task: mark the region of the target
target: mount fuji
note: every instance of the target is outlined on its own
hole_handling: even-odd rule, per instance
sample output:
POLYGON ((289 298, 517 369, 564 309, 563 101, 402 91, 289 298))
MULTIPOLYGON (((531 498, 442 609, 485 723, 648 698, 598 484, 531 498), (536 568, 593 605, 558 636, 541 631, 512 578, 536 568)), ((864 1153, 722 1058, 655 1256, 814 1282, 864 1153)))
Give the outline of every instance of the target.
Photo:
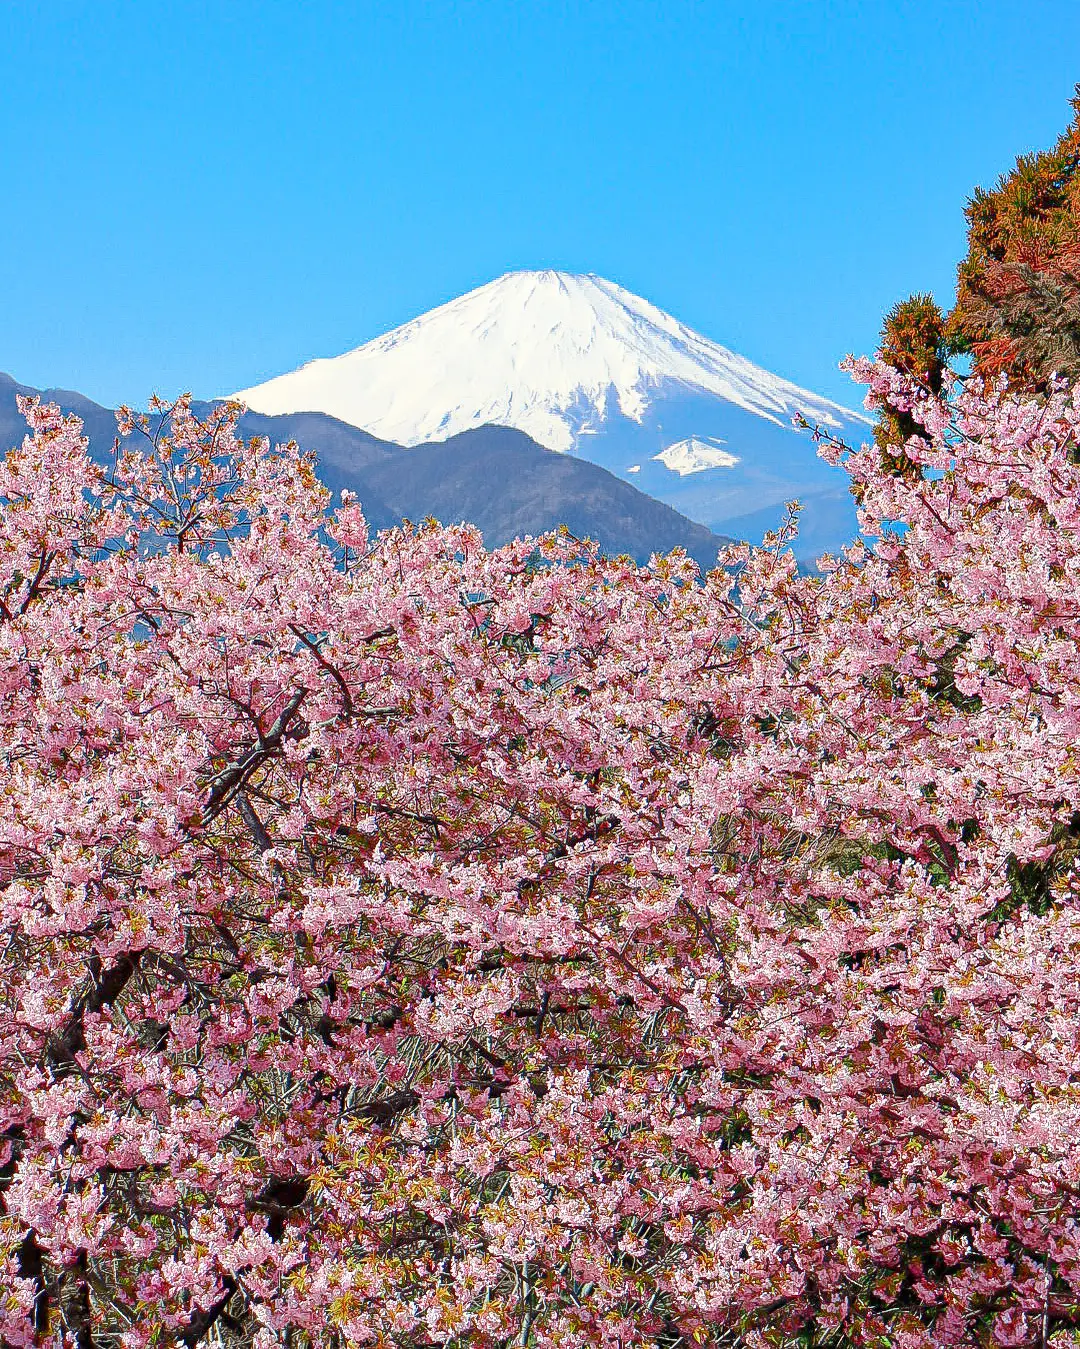
POLYGON ((837 547, 856 534, 855 515, 843 473, 820 460, 808 435, 792 430, 791 417, 796 412, 857 444, 866 437, 868 418, 783 379, 690 329, 656 306, 603 277, 547 270, 511 272, 341 356, 311 361, 297 370, 235 394, 253 411, 271 415, 318 411, 405 447, 440 441, 488 424, 517 428, 542 446, 589 460, 713 530, 751 538, 780 519, 784 502, 796 496, 805 503, 800 555, 837 547))

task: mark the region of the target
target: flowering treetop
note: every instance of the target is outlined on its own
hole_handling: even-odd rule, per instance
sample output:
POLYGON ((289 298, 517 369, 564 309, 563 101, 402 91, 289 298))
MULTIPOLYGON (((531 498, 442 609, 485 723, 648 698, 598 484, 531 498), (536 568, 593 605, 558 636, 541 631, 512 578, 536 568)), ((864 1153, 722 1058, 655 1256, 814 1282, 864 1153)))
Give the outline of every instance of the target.
POLYGON ((187 401, 121 417, 124 436, 107 470, 90 460, 77 420, 27 402, 30 434, 0 469, 0 1335, 7 1344, 275 1344, 419 1346, 956 1345, 1075 1342, 1080 1321, 1080 997, 1075 857, 1080 848, 1080 406, 1068 390, 1028 404, 997 388, 927 394, 884 367, 859 362, 854 372, 923 427, 900 473, 874 448, 823 447, 852 474, 868 538, 813 577, 799 575, 783 536, 729 550, 704 580, 680 554, 640 567, 559 534, 487 552, 472 528, 368 531, 355 500, 334 508, 298 448, 237 440, 233 405, 196 420, 187 401))

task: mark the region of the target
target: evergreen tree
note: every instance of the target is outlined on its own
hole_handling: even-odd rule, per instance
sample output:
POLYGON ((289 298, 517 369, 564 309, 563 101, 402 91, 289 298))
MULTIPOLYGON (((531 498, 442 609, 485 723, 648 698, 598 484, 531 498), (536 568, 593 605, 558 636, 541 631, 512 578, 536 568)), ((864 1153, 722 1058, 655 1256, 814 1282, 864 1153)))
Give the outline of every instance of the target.
MULTIPOLYGON (((936 397, 942 390, 944 373, 951 350, 947 335, 946 319, 931 294, 918 293, 894 305, 885 317, 880 336, 880 355, 884 362, 916 380, 936 397)), ((925 436, 925 430, 909 412, 885 406, 880 413, 874 432, 875 441, 882 453, 883 467, 893 475, 909 477, 920 472, 918 466, 902 449, 911 436, 925 436)))
MULTIPOLYGON (((890 365, 914 376, 936 395, 949 357, 963 353, 971 356, 975 373, 990 378, 1006 373, 1012 383, 1043 393, 1055 374, 1074 381, 1080 378, 1080 88, 1077 84, 1072 121, 1051 149, 1019 157, 1012 171, 1001 176, 994 190, 977 188, 965 209, 968 226, 968 251, 958 268, 957 302, 946 318, 929 294, 915 294, 891 308, 881 331, 881 356, 890 365)), ((893 454, 918 428, 907 414, 888 411, 881 414, 874 436, 883 453, 893 454)), ((892 470, 900 470, 908 458, 901 453, 892 470)))
POLYGON ((957 302, 949 318, 949 336, 955 348, 970 352, 977 372, 988 377, 1004 373, 1034 389, 1044 389, 1055 373, 1074 380, 1080 377, 1080 84, 1072 101, 1073 120, 1051 149, 1018 158, 1015 168, 991 191, 977 189, 966 209, 969 252, 958 268, 957 302))

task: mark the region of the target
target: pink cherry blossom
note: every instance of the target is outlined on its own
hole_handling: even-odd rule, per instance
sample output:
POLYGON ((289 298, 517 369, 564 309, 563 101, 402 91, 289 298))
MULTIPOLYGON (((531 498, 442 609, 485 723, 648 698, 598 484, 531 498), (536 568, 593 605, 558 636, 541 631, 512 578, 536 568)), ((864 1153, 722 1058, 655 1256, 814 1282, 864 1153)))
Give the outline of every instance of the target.
POLYGON ((487 551, 475 529, 424 525, 371 534, 354 498, 335 507, 300 449, 236 439, 236 405, 196 418, 188 400, 122 418, 110 466, 91 461, 78 420, 26 401, 29 435, 0 467, 0 1332, 3 1344, 378 1345, 403 1349, 587 1346, 997 1345, 1080 1342, 1080 980, 1080 394, 1061 389, 1041 403, 953 380, 938 400, 878 363, 858 361, 869 404, 905 407, 926 431, 906 446, 912 470, 894 477, 875 448, 819 442, 855 485, 865 539, 803 576, 788 549, 798 512, 763 548, 732 546, 705 578, 679 553, 639 567, 561 532, 487 551))

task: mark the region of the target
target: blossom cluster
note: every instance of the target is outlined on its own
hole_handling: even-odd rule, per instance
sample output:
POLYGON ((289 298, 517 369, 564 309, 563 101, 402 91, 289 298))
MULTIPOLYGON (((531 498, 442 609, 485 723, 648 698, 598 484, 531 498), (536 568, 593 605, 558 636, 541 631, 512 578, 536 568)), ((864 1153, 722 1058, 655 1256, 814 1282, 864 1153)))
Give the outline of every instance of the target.
POLYGON ((298 447, 237 439, 235 405, 197 419, 188 401, 123 418, 112 463, 92 460, 77 419, 28 400, 29 435, 0 467, 0 1332, 5 1345, 367 1345, 417 1349, 850 1344, 899 1346, 1080 1343, 1080 435, 1080 398, 1062 389, 1037 402, 953 383, 936 399, 868 361, 853 372, 926 430, 905 447, 914 471, 897 474, 874 447, 822 446, 853 478, 865 538, 810 577, 797 569, 784 534, 727 550, 705 578, 679 553, 641 567, 561 533, 487 551, 473 528, 405 527, 371 536, 355 499, 334 506, 298 447))

